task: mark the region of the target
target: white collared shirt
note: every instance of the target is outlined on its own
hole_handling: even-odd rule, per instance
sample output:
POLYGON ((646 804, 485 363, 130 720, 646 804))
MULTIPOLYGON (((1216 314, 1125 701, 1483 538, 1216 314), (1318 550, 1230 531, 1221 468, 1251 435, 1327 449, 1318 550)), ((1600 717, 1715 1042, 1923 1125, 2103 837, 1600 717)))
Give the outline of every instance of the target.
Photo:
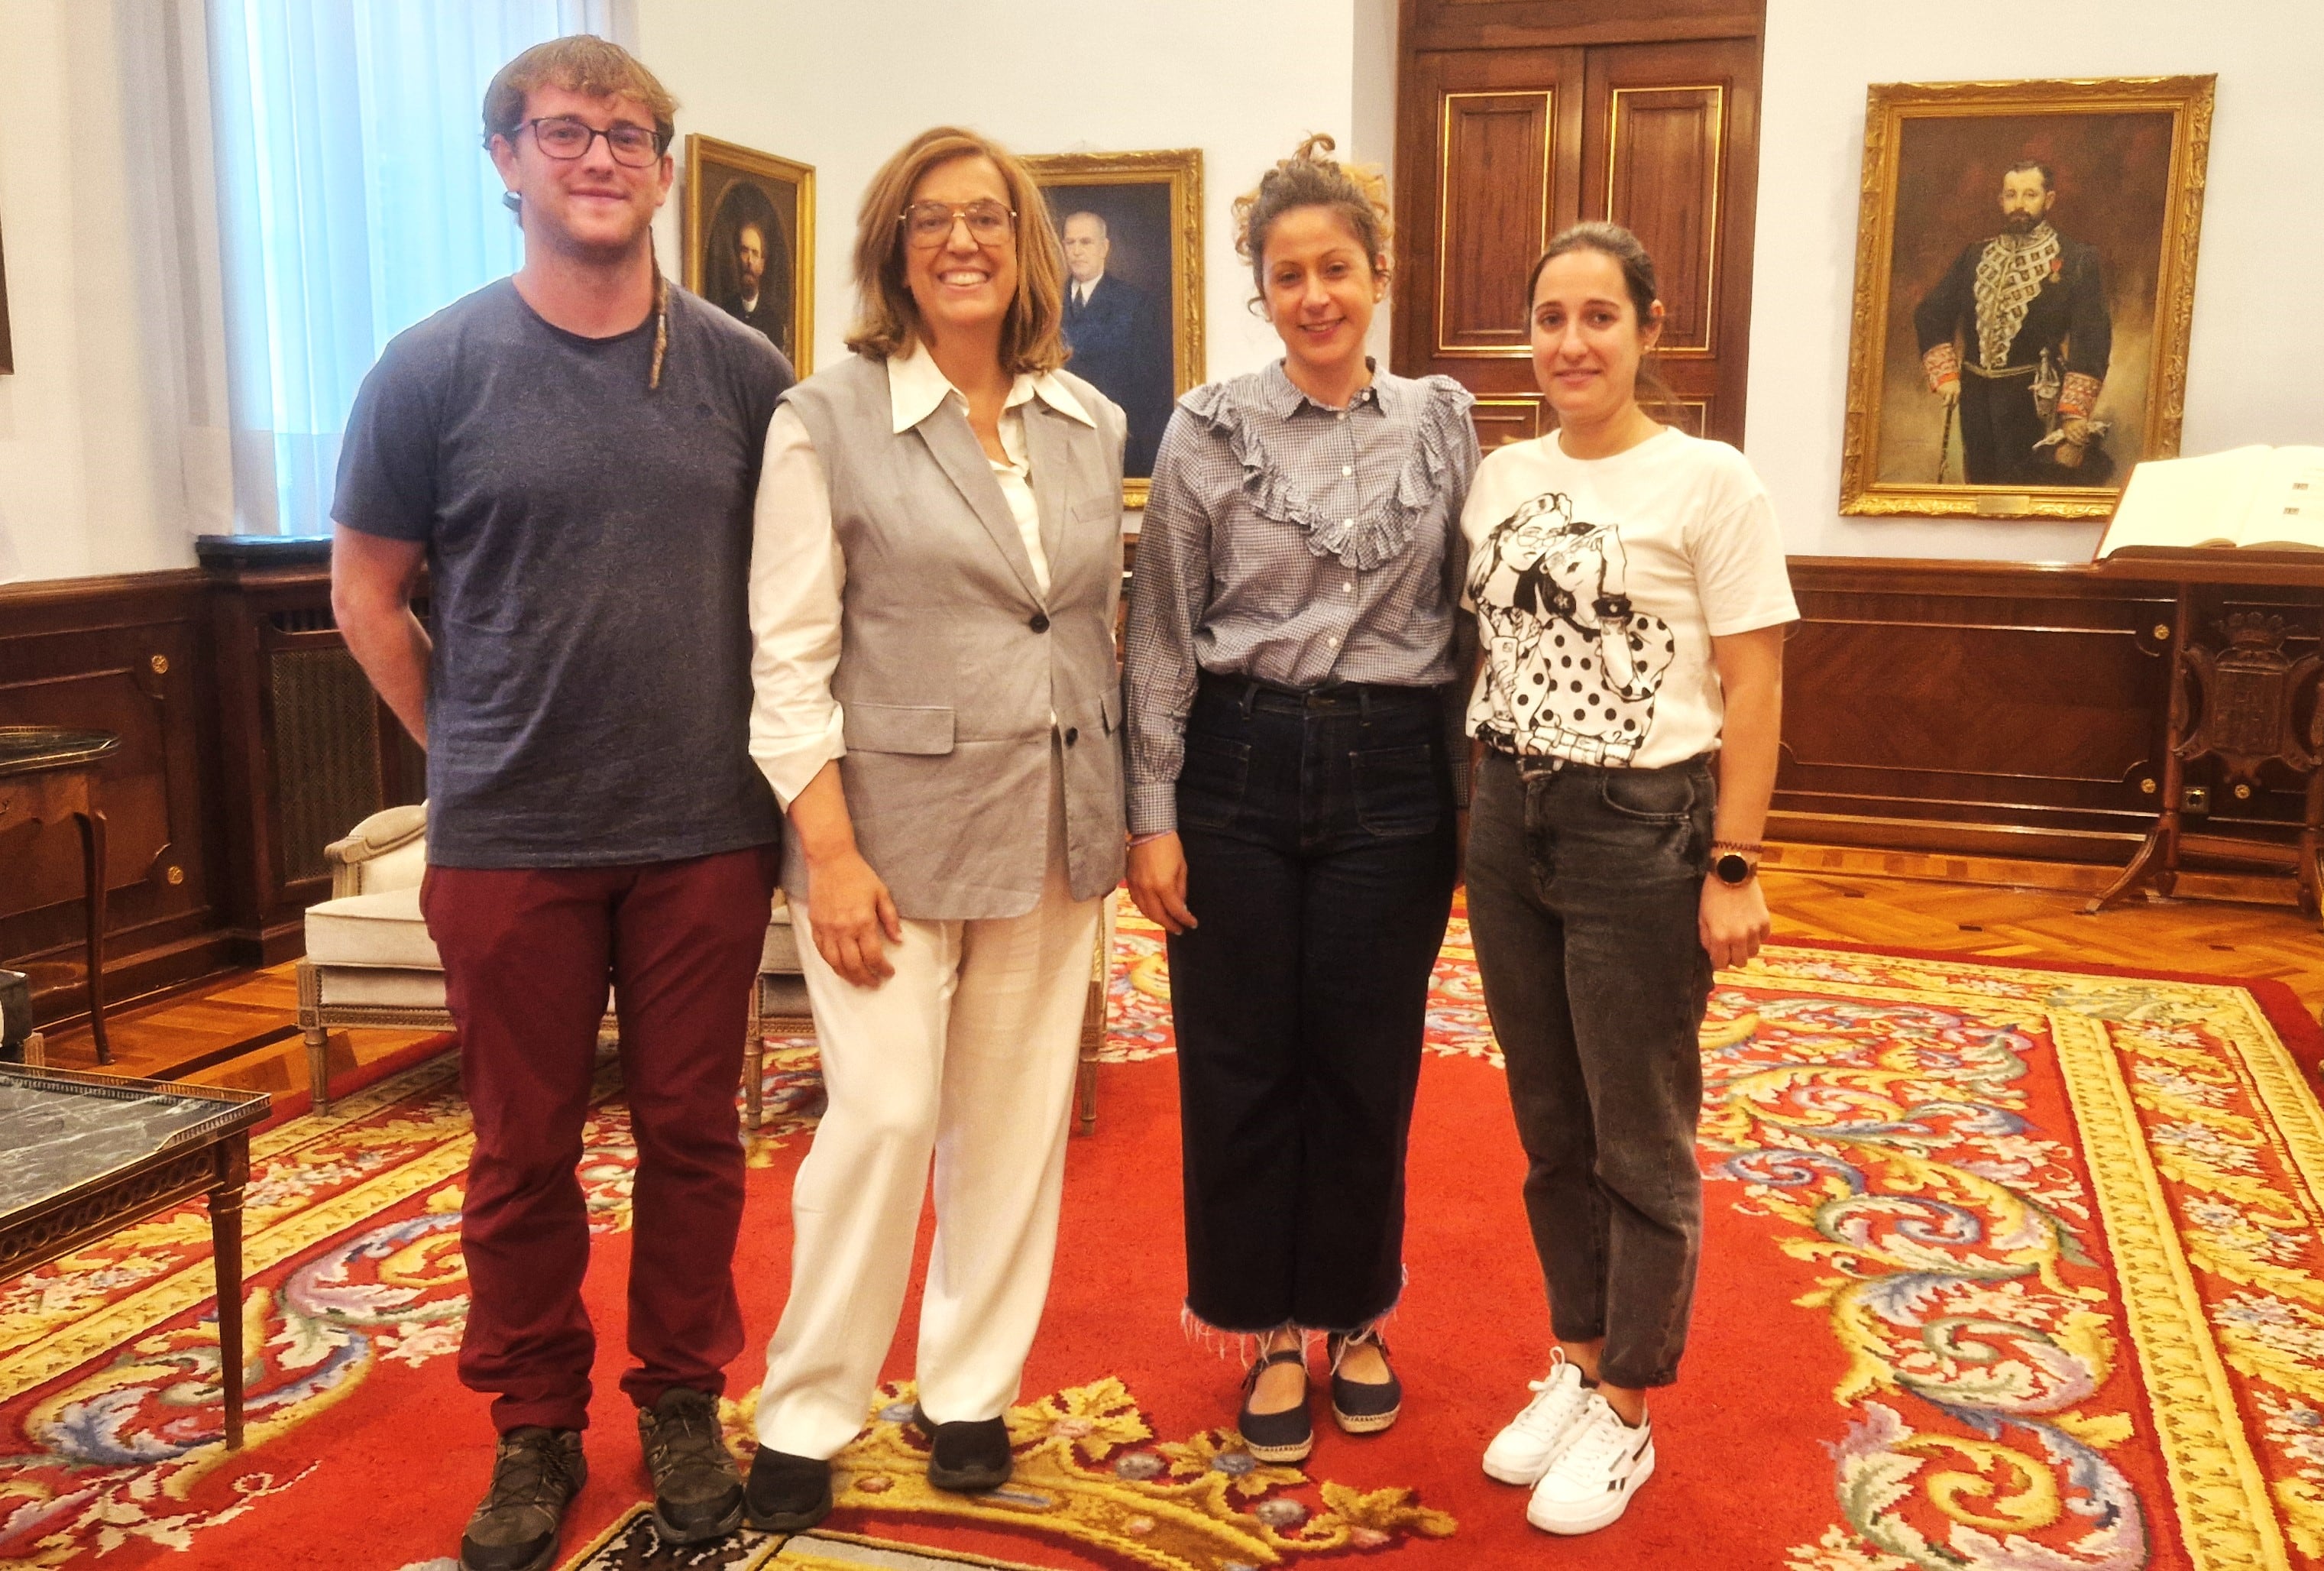
MULTIPOLYGON (((751 753, 786 809, 827 762, 844 755, 844 712, 829 688, 840 654, 845 561, 833 524, 827 478, 804 423, 791 407, 781 405, 769 423, 766 455, 756 498, 750 580, 750 615, 754 641, 751 753)), ((1027 551, 1038 587, 1046 597, 1050 579, 1023 425, 1023 406, 1034 398, 1094 430, 1095 420, 1074 393, 1052 374, 1018 374, 998 424, 1005 461, 988 458, 1027 551)), ((892 430, 899 434, 919 424, 951 399, 965 420, 968 402, 917 345, 909 354, 888 360, 892 430)))
POLYGON ((1099 273, 1085 282, 1068 279, 1068 288, 1076 304, 1084 307, 1088 304, 1089 299, 1104 277, 1104 272, 1102 267, 1099 273))

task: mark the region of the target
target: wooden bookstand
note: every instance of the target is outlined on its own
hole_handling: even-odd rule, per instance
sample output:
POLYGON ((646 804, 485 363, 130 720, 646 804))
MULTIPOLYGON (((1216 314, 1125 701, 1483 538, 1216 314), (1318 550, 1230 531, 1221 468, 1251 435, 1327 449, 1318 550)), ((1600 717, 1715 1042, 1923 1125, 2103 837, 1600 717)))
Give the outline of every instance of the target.
POLYGON ((2216 626, 2224 642, 2200 640, 2196 600, 2202 590, 2237 585, 2324 588, 2324 553, 2209 547, 2175 549, 2153 547, 2121 551, 2097 565, 2103 573, 2174 584, 2176 591, 2166 747, 2158 820, 2118 880, 2086 909, 2099 911, 2146 886, 2167 897, 2175 884, 2184 833, 2182 804, 2185 763, 2212 754, 2223 761, 2228 784, 2255 791, 2262 765, 2281 762, 2305 780, 2305 809, 2294 870, 2301 909, 2311 918, 2324 919, 2324 696, 2312 679, 2324 666, 2324 655, 2312 653, 2295 660, 2284 652, 2286 628, 2282 617, 2258 612, 2230 615, 2216 626))

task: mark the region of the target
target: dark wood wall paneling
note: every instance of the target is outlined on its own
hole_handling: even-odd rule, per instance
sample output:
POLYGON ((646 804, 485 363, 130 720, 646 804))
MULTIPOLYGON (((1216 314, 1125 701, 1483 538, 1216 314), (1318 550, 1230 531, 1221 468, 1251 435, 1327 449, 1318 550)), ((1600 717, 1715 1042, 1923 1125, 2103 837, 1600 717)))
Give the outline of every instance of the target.
MULTIPOLYGON (((327 570, 318 562, 272 568, 241 561, 216 568, 0 589, 0 724, 95 725, 124 737, 103 780, 110 827, 108 993, 121 1001, 227 966, 278 962, 300 952, 300 910, 327 892, 319 848, 379 804, 419 799, 420 758, 370 703, 328 618, 327 570)), ((2077 568, 2004 563, 1799 558, 1791 566, 1803 615, 1787 645, 1784 757, 1770 834, 1787 840, 1920 853, 2122 865, 2158 808, 2172 590, 2077 568)), ((71 1020, 79 1006, 80 881, 77 839, 66 827, 11 831, 0 842, 0 965, 32 972, 42 1020, 71 1020)), ((2290 774, 2272 770, 2249 801, 2227 795, 2211 763, 2197 762, 2188 782, 2210 793, 2195 864, 2241 870, 2287 864, 2302 804, 2290 774)), ((2267 608, 2298 627, 2293 655, 2318 648, 2324 599, 2313 591, 2255 587, 2221 590, 2202 613, 2209 624, 2232 611, 2267 608)))
MULTIPOLYGON (((87 725, 120 734, 124 746, 104 767, 101 805, 108 818, 106 995, 115 1003, 228 967, 278 963, 300 952, 303 906, 328 893, 321 847, 383 803, 419 799, 418 755, 380 716, 329 618, 327 558, 318 546, 274 543, 257 556, 229 550, 208 568, 0 587, 0 724, 87 725)), ((55 1025, 83 1013, 82 888, 78 835, 67 825, 14 829, 0 836, 0 966, 32 975, 36 1019, 55 1025)))
MULTIPOLYGON (((2107 864, 2124 864, 2155 817, 2163 768, 2173 592, 2169 585, 2134 582, 2075 566, 1795 557, 1790 568, 1803 617, 1786 645, 1784 757, 1769 834, 1782 839, 1886 849, 2107 864)), ((2240 802, 2224 790, 2214 760, 2190 764, 2187 782, 2208 791, 2208 812, 2188 823, 2207 842, 2188 864, 2245 870, 2287 865, 2304 803, 2290 772, 2271 768, 2258 794, 2240 802)), ((2255 587, 2222 590, 2203 606, 2201 632, 2211 638, 2225 614, 2264 607, 2303 631, 2292 642, 2294 656, 2316 647, 2324 599, 2313 590, 2255 587)))
MULTIPOLYGON (((205 650, 206 579, 189 570, 34 585, 0 590, 0 724, 85 725, 115 732, 124 744, 104 769, 101 806, 107 818, 108 992, 117 999, 226 963, 220 897, 226 873, 209 822, 218 799, 218 756, 206 716, 216 706, 205 650)), ((70 823, 12 830, 0 842, 0 965, 32 974, 37 1016, 45 1019, 81 986, 82 873, 78 833, 70 823)))

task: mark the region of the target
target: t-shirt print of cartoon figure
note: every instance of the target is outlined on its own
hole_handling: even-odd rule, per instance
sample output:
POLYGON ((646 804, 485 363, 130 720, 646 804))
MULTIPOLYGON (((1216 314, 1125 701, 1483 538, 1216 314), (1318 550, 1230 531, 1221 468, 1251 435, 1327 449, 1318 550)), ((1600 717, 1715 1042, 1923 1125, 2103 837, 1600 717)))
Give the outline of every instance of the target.
POLYGON ((1576 518, 1570 496, 1554 492, 1533 496, 1491 529, 1472 561, 1469 587, 1486 642, 1485 714, 1478 717, 1477 735, 1508 752, 1603 766, 1629 767, 1652 732, 1658 693, 1676 652, 1674 633, 1664 619, 1635 609, 1628 595, 1628 562, 1619 528, 1576 518))

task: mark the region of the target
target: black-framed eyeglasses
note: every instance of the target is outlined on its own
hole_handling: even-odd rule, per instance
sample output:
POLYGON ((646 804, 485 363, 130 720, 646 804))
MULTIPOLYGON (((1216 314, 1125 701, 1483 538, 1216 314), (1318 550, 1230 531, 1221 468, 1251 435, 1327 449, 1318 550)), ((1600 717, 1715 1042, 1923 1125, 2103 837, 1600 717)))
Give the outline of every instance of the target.
POLYGON ((523 123, 532 129, 538 148, 549 157, 565 162, 584 158, 597 137, 604 137, 613 160, 625 166, 641 168, 651 165, 660 154, 663 140, 656 130, 623 122, 601 131, 573 116, 548 116, 523 123))
POLYGON ((988 199, 956 206, 934 200, 913 203, 899 215, 898 222, 902 225, 909 245, 923 249, 939 246, 948 239, 956 223, 965 223, 973 238, 980 245, 996 244, 1010 236, 1017 217, 1015 211, 988 199))

